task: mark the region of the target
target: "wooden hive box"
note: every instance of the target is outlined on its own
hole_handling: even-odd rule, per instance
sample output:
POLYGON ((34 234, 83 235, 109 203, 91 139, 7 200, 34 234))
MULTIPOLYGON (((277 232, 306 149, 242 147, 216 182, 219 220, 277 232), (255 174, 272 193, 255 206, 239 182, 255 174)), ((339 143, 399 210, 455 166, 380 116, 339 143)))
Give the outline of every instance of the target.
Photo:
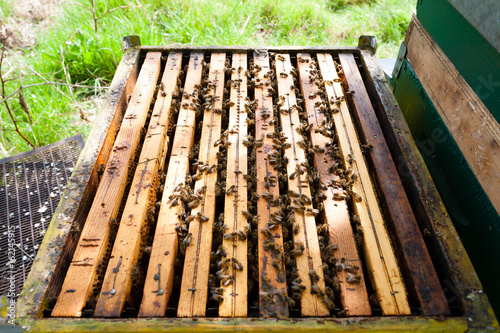
POLYGON ((374 55, 376 41, 371 37, 361 37, 359 47, 332 48, 142 47, 136 35, 124 38, 124 54, 109 91, 109 96, 100 113, 41 246, 17 305, 17 323, 34 331, 221 331, 308 330, 441 331, 498 330, 498 323, 411 136, 406 123, 374 55))

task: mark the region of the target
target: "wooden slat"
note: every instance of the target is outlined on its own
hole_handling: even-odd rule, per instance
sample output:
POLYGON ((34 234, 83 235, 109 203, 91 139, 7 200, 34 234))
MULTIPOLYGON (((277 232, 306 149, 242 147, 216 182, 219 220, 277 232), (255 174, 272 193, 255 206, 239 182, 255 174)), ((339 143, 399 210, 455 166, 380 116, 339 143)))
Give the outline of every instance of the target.
MULTIPOLYGON (((289 54, 276 54, 276 75, 278 83, 278 92, 281 105, 279 109, 282 130, 287 138, 286 142, 291 145, 285 149, 284 155, 288 160, 287 169, 288 179, 288 189, 311 199, 311 193, 306 169, 302 175, 298 169, 302 166, 307 166, 307 161, 304 149, 297 143, 304 139, 297 131, 300 121, 294 89, 294 83, 291 71, 292 67, 289 54)), ((301 303, 301 316, 329 316, 329 310, 322 298, 311 293, 312 285, 324 291, 325 285, 320 251, 314 215, 305 209, 313 210, 312 204, 305 204, 304 209, 295 211, 294 218, 294 226, 299 225, 298 232, 293 236, 296 247, 303 246, 305 251, 300 255, 296 255, 296 260, 298 275, 306 289, 302 292, 301 303), (318 281, 314 283, 310 274, 311 270, 317 273, 318 281)))
MULTIPOLYGON (((500 213, 500 125, 483 103, 420 23, 417 18, 413 17, 406 38, 407 53, 406 58, 432 101, 442 119, 488 197, 499 215, 500 213)), ((491 82, 493 87, 498 83, 491 82)))
MULTIPOLYGON (((279 207, 260 196, 257 202, 258 228, 259 278, 259 295, 260 315, 265 316, 289 317, 288 304, 281 294, 287 291, 283 246, 283 237, 281 224, 269 230, 271 237, 260 230, 267 230, 267 223, 271 220, 271 216, 279 211, 279 207), (269 247, 269 242, 273 242, 279 251, 269 247), (272 265, 276 260, 278 267, 272 265), (273 294, 272 298, 268 297, 269 293, 273 294)), ((270 67, 268 53, 254 53, 254 62, 258 67, 256 75, 255 98, 257 102, 257 108, 255 112, 255 136, 257 140, 262 140, 262 146, 256 148, 257 194, 268 193, 274 198, 280 197, 278 173, 269 162, 268 158, 269 154, 274 152, 272 137, 275 132, 275 126, 269 121, 274 118, 272 95, 266 90, 270 88, 270 67)))
POLYGON ((201 198, 199 206, 191 210, 191 216, 205 215, 209 220, 196 218, 189 224, 190 244, 186 250, 178 311, 177 313, 179 317, 205 316, 208 293, 208 284, 210 264, 210 256, 212 249, 212 231, 215 218, 215 209, 216 201, 215 192, 217 177, 217 154, 220 148, 213 144, 221 138, 221 115, 224 86, 224 79, 225 53, 212 53, 208 81, 209 89, 205 98, 211 102, 209 107, 205 108, 198 161, 201 167, 209 169, 201 173, 201 178, 195 183, 195 193, 200 193, 201 198))
MULTIPOLYGON (((343 270, 336 272, 340 282, 340 293, 342 305, 348 316, 367 316, 372 315, 362 269, 362 263, 357 250, 352 228, 346 199, 336 199, 344 194, 342 186, 337 187, 329 186, 325 192, 326 198, 323 202, 324 206, 324 221, 328 225, 329 237, 329 244, 336 244, 338 248, 334 256, 339 259, 344 258, 358 266, 359 270, 355 274, 361 278, 359 282, 349 283, 347 280, 349 276, 347 271, 343 270)), ((336 161, 328 152, 327 144, 333 139, 320 130, 324 127, 323 123, 326 119, 320 108, 323 104, 315 79, 319 82, 319 77, 310 71, 318 69, 309 54, 297 53, 299 78, 303 96, 305 96, 305 108, 308 118, 308 123, 312 126, 310 130, 311 140, 314 151, 314 165, 323 184, 339 184, 340 180, 339 176, 328 170, 336 161)))
POLYGON ((245 73, 247 69, 247 58, 246 53, 234 53, 232 57, 232 82, 230 96, 230 107, 228 141, 229 145, 227 155, 226 190, 224 213, 224 221, 227 226, 222 245, 227 254, 227 259, 231 261, 226 266, 228 270, 227 274, 231 280, 226 284, 224 277, 221 282, 223 300, 219 308, 219 317, 243 317, 247 315, 248 304, 247 299, 248 290, 247 285, 247 277, 248 273, 247 256, 248 252, 246 240, 236 234, 240 232, 245 233, 250 231, 246 217, 242 212, 247 210, 247 182, 243 176, 247 171, 247 148, 244 144, 247 134, 247 114, 244 106, 247 95, 247 81, 245 73))
POLYGON ((361 200, 353 200, 354 212, 358 215, 363 233, 363 248, 368 272, 377 294, 378 300, 384 315, 398 315, 411 313, 407 299, 405 289, 385 225, 366 163, 363 156, 352 118, 348 109, 333 59, 330 54, 318 54, 317 57, 322 76, 325 81, 331 81, 332 85, 325 85, 330 107, 335 110, 333 118, 342 156, 346 167, 351 168, 353 173, 357 175, 352 188, 355 193, 359 195, 361 200))
POLYGON ((183 209, 181 204, 173 205, 169 198, 175 191, 176 187, 180 184, 184 184, 186 175, 189 171, 189 153, 193 145, 194 140, 196 111, 191 105, 198 96, 198 86, 201 82, 203 53, 191 53, 182 100, 175 133, 171 155, 169 162, 160 209, 149 263, 144 288, 143 297, 139 313, 139 317, 160 317, 164 315, 172 289, 175 258, 177 254, 177 234, 175 228, 178 223, 178 213, 183 209))
POLYGON ((37 315, 41 313, 40 304, 47 304, 48 299, 56 299, 63 283, 66 271, 69 266, 80 235, 76 227, 83 225, 89 211, 99 183, 98 169, 100 164, 104 165, 107 161, 114 143, 121 122, 129 101, 128 96, 132 94, 140 69, 138 62, 140 51, 136 48, 132 48, 125 53, 116 70, 115 75, 108 89, 104 103, 97 116, 76 164, 72 175, 62 195, 58 206, 53 215, 37 254, 18 300, 16 308, 20 317, 25 317, 29 315, 37 315))
POLYGON ((64 316, 79 317, 84 306, 91 293, 97 269, 108 243, 111 220, 116 218, 125 188, 129 169, 139 142, 141 129, 144 125, 158 79, 160 71, 161 52, 147 53, 129 105, 124 117, 111 154, 103 175, 79 241, 56 304, 51 316, 64 316))
POLYGON ((94 317, 120 317, 126 298, 129 294, 132 284, 131 272, 138 259, 143 228, 146 220, 146 212, 152 198, 156 197, 156 189, 152 186, 160 165, 160 160, 164 154, 165 140, 168 128, 168 122, 171 115, 172 94, 176 88, 181 67, 182 53, 170 53, 166 65, 149 125, 129 194, 124 210, 104 279, 99 299, 94 313, 94 317))
POLYGON ((420 231, 415 217, 405 192, 379 123, 365 87, 353 54, 338 54, 348 87, 353 92, 351 96, 354 106, 354 110, 367 142, 373 147, 369 150, 369 154, 373 161, 375 171, 382 196, 387 204, 388 215, 396 234, 395 240, 400 250, 399 262, 403 271, 408 278, 406 282, 408 292, 416 296, 420 304, 422 315, 432 315, 451 314, 448 304, 420 231))

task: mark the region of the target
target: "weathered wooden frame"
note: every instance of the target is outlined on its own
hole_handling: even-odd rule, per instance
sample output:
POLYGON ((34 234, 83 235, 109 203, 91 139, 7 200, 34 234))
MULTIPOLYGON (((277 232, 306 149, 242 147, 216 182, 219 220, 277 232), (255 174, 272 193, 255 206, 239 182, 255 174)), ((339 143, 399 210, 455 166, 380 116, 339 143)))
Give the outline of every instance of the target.
POLYGON ((83 331, 112 332, 152 332, 161 330, 178 331, 269 331, 305 330, 310 331, 356 331, 369 329, 375 331, 471 331, 498 330, 499 326, 486 295, 482 291, 481 284, 465 251, 409 130, 405 120, 373 52, 373 46, 357 47, 271 47, 266 49, 271 52, 329 52, 335 55, 342 52, 352 53, 358 58, 368 91, 417 219, 436 236, 427 244, 436 267, 441 267, 441 274, 446 275, 448 294, 457 299, 462 309, 462 315, 451 317, 379 317, 315 318, 282 320, 255 318, 232 319, 212 318, 125 318, 111 319, 89 318, 43 318, 45 308, 58 294, 60 285, 79 236, 79 226, 85 219, 98 183, 98 166, 106 162, 130 94, 135 84, 141 58, 147 51, 160 51, 166 53, 172 50, 187 52, 194 51, 225 52, 245 51, 250 52, 257 48, 247 47, 188 47, 134 46, 126 49, 109 90, 108 99, 102 108, 81 154, 74 172, 54 215, 17 304, 17 325, 27 328, 35 332, 78 332, 83 331))

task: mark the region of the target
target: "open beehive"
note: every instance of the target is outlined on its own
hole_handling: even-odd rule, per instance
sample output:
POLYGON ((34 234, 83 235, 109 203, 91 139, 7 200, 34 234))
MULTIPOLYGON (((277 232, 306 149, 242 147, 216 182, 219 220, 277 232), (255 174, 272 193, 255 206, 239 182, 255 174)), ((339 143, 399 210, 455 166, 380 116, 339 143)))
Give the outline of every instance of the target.
POLYGON ((20 323, 41 330, 153 330, 160 329, 230 330, 289 329, 347 329, 370 327, 381 330, 406 329, 409 323, 416 329, 485 327, 497 325, 493 314, 421 160, 370 50, 356 48, 316 49, 187 48, 134 47, 127 50, 113 81, 109 98, 81 156, 64 199, 56 213, 24 289, 18 312, 20 323))

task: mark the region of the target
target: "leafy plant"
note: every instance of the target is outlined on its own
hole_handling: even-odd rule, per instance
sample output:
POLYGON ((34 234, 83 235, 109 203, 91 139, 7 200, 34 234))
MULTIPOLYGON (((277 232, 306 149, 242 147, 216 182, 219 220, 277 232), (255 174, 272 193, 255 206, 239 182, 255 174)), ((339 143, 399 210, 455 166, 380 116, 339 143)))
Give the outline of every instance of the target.
MULTIPOLYGON (((22 91, 32 122, 19 100, 19 93, 13 94, 9 99, 9 105, 20 132, 36 146, 41 146, 80 132, 86 135, 90 128, 91 115, 97 111, 93 101, 111 80, 121 56, 120 40, 123 36, 135 34, 140 36, 143 45, 167 45, 175 43, 197 45, 223 45, 276 46, 297 45, 310 46, 357 45, 359 34, 374 34, 379 42, 378 57, 395 57, 409 22, 417 0, 255 0, 251 1, 237 0, 173 0, 169 1, 151 0, 75 0, 66 3, 47 27, 38 26, 37 44, 23 51, 24 55, 9 51, 9 62, 1 69, 7 81, 5 86, 7 95, 19 89, 21 81, 24 87, 22 91)), ((6 107, 4 103, 0 107, 0 157, 32 149, 18 133, 6 107)), ((0 12, 4 21, 16 16, 13 0, 2 0, 0 4, 0 12)))

